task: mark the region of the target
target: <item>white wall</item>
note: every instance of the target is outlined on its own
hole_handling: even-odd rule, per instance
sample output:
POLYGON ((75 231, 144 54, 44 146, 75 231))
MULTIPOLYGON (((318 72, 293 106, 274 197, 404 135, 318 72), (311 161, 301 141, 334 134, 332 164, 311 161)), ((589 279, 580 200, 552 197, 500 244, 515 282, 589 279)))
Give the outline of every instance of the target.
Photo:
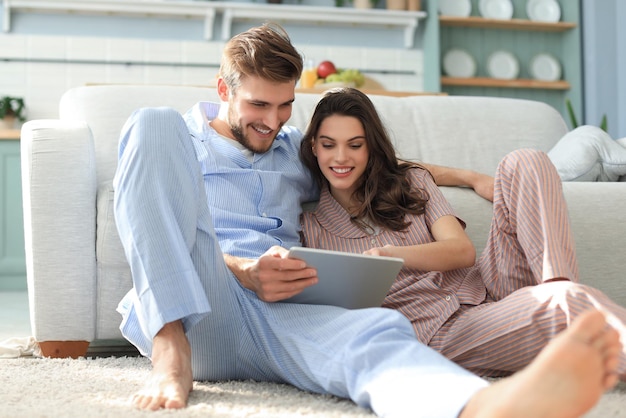
MULTIPOLYGON (((65 9, 53 12, 43 9, 5 8, 6 2, 0 1, 0 30, 0 94, 25 98, 28 119, 55 118, 60 97, 69 88, 86 84, 108 84, 113 83, 195 85, 211 85, 217 72, 224 40, 219 32, 225 20, 218 18, 214 23, 210 40, 205 39, 205 23, 203 19, 148 14, 150 5, 146 5, 146 12, 128 16, 122 13, 75 13, 65 9)), ((331 60, 340 68, 357 68, 365 73, 370 87, 398 91, 423 91, 423 55, 418 34, 413 48, 406 48, 403 27, 385 25, 372 27, 347 23, 336 25, 299 24, 288 21, 282 22, 296 46, 305 56, 316 61, 331 60)), ((232 24, 231 33, 238 33, 258 23, 245 19, 232 24)), ((301 0, 306 4, 314 0, 301 0)))
MULTIPOLYGON (((105 84, 109 83, 142 84, 211 85, 217 72, 223 43, 219 42, 189 41, 171 41, 98 37, 27 35, 8 35, 0 35, 0 94, 24 97, 28 110, 28 119, 57 118, 58 101, 63 93, 72 87, 88 84, 105 84)), ((423 87, 422 51, 388 48, 319 47, 307 45, 299 48, 304 55, 318 60, 329 59, 342 68, 375 68, 376 72, 365 74, 374 82, 389 90, 421 91, 423 87)))

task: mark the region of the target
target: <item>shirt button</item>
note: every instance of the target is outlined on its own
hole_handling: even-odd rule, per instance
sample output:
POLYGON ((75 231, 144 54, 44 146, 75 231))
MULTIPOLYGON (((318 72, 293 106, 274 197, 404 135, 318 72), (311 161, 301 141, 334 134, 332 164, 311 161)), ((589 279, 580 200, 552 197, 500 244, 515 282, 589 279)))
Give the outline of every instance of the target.
POLYGON ((451 299, 451 298, 449 295, 445 297, 446 302, 447 301, 450 301, 451 299))
POLYGON ((262 213, 263 218, 264 217, 267 217, 267 214, 266 213, 262 213))
POLYGON ((372 244, 376 244, 376 240, 374 239, 372 239, 371 242, 372 244))

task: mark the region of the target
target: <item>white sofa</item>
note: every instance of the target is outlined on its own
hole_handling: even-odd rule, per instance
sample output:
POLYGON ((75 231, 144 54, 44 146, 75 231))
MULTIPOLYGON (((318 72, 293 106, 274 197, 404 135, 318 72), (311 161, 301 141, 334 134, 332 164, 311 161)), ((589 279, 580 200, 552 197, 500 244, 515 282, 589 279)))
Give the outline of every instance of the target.
MULTIPOLYGON (((32 330, 46 356, 75 356, 84 354, 89 342, 120 341, 120 316, 115 310, 118 302, 131 286, 130 272, 123 253, 112 215, 112 179, 116 167, 118 135, 124 122, 134 109, 146 106, 169 106, 183 112, 198 101, 218 99, 213 88, 194 87, 117 85, 80 87, 69 90, 61 99, 59 120, 31 120, 23 126, 21 139, 24 212, 27 270, 32 330), (57 343, 80 341, 84 343, 57 343)), ((515 99, 475 97, 429 96, 396 97, 371 96, 394 138, 400 157, 438 164, 467 168, 493 174, 499 160, 514 148, 529 147, 549 151, 568 130, 558 111, 542 103, 515 99)), ((580 262, 581 280, 602 290, 620 304, 626 307, 626 288, 624 281, 626 266, 626 183, 589 183, 577 182, 564 184, 580 262)), ((444 188, 444 192, 468 224, 467 229, 479 252, 483 247, 490 223, 491 204, 467 189, 444 188)), ((304 129, 319 95, 298 93, 290 123, 304 129)))

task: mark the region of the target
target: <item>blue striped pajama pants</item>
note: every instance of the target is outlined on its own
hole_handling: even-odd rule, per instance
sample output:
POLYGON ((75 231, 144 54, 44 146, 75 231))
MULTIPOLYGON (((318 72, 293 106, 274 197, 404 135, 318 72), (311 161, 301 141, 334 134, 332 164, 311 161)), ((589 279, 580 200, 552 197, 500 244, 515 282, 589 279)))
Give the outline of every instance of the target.
MULTIPOLYGON (((480 274, 488 292, 487 300, 479 306, 463 305, 444 325, 430 342, 430 346, 469 370, 484 376, 503 376, 519 370, 529 363, 550 339, 569 325, 574 318, 587 309, 596 308, 608 312, 610 321, 622 333, 622 341, 626 344, 626 309, 618 305, 597 289, 578 283, 578 268, 573 239, 560 179, 546 153, 525 149, 512 152, 503 159, 495 173, 494 214, 487 244, 471 274, 480 274)), ((626 350, 621 357, 619 371, 622 377, 626 377, 626 350)))
POLYGON ((142 109, 132 115, 122 132, 118 169, 114 180, 116 222, 132 273, 134 286, 117 308, 123 316, 121 328, 125 337, 139 348, 144 355, 150 356, 152 339, 165 323, 181 319, 192 348, 192 367, 195 380, 249 379, 288 383, 304 390, 349 398, 381 416, 456 417, 469 398, 488 384, 416 340, 411 324, 398 312, 386 309, 348 310, 334 307, 262 302, 250 291, 242 287, 226 266, 214 231, 205 193, 204 181, 186 125, 178 113, 169 109, 142 109))

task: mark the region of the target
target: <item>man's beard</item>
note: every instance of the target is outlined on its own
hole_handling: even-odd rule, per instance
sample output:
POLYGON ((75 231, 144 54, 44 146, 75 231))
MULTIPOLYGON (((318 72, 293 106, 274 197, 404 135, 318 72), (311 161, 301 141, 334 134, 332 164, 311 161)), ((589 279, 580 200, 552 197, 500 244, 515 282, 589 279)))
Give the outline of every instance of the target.
POLYGON ((254 153, 264 153, 268 151, 275 138, 274 138, 268 143, 267 147, 263 148, 254 147, 248 137, 244 132, 244 128, 241 124, 237 124, 233 122, 234 118, 229 114, 228 124, 234 139, 238 142, 244 147, 254 153))

